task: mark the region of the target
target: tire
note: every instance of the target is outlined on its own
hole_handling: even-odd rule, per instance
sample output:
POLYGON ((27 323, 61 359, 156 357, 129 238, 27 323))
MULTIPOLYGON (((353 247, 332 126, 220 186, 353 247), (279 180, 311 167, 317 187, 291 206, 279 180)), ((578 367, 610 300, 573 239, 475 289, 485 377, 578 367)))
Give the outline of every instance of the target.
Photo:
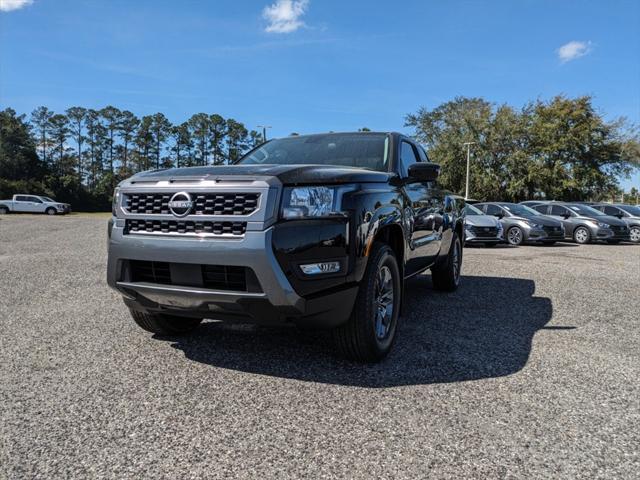
POLYGON ((507 232, 507 242, 511 245, 519 246, 523 243, 524 239, 524 233, 521 228, 515 226, 510 228, 507 232))
POLYGON ((4 215, 9 214, 9 210, 6 206, 2 205, 4 206, 0 206, 0 215, 4 215))
POLYGON ((130 309, 131 315, 136 324, 145 330, 155 334, 176 336, 188 333, 194 330, 201 323, 202 319, 184 317, 180 317, 163 314, 154 314, 130 309))
POLYGON ((590 243, 591 239, 591 234, 588 228, 583 226, 580 226, 574 230, 573 234, 573 238, 576 243, 581 244, 586 244, 590 243))
POLYGON ((333 330, 333 337, 337 350, 342 356, 351 360, 370 363, 379 361, 385 357, 391 349, 395 339, 399 315, 402 292, 402 285, 399 267, 394 252, 388 245, 376 242, 372 248, 353 311, 348 321, 333 330))
POLYGON ((450 250, 446 260, 443 264, 436 266, 431 269, 432 273, 432 282, 435 289, 441 291, 451 292, 456 290, 459 286, 463 255, 463 251, 461 243, 456 233, 454 233, 450 250))
POLYGON ((55 208, 51 207, 50 207, 46 209, 45 213, 48 215, 56 215, 57 211, 55 208))
POLYGON ((640 243, 640 227, 635 226, 630 229, 630 241, 634 243, 640 243))

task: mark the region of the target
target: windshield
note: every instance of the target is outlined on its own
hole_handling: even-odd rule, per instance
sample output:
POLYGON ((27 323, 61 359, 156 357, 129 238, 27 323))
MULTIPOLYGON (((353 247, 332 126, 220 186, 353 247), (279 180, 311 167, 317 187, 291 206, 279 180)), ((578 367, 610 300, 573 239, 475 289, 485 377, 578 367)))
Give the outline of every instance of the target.
POLYGON ((468 203, 465 207, 465 214, 468 215, 484 215, 484 213, 476 207, 468 203))
POLYGON ((386 134, 357 134, 330 134, 293 137, 272 140, 254 150, 239 160, 237 164, 257 164, 300 165, 306 164, 343 166, 363 168, 380 171, 388 171, 388 142, 386 134))
POLYGON ((630 214, 634 216, 640 216, 640 207, 636 206, 626 205, 622 205, 624 206, 618 206, 618 208, 619 208, 630 214))
POLYGON ((504 208, 514 215, 521 216, 537 216, 541 215, 541 213, 531 208, 524 205, 511 203, 504 203, 499 205, 504 208))
POLYGON ((47 202, 52 202, 53 204, 54 200, 48 197, 43 197, 45 196, 41 197, 40 198, 47 202))
POLYGON ((604 213, 591 207, 585 205, 575 204, 566 205, 568 208, 582 216, 587 216, 591 217, 596 216, 604 216, 604 213))

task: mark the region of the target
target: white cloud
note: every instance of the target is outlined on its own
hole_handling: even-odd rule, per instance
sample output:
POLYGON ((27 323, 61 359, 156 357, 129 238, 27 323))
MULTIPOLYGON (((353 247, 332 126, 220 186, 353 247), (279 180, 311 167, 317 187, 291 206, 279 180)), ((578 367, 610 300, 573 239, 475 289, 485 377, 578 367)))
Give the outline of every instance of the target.
POLYGON ((565 63, 578 58, 586 55, 590 53, 591 49, 591 42, 589 41, 585 42, 581 41, 572 41, 562 46, 556 51, 561 62, 565 63))
POLYGON ((16 10, 32 4, 34 0, 0 0, 0 11, 6 11, 4 12, 16 10))
POLYGON ((269 22, 265 30, 267 33, 289 33, 294 31, 306 25, 301 19, 302 15, 306 12, 310 0, 278 0, 273 4, 265 7, 262 13, 263 18, 269 22))

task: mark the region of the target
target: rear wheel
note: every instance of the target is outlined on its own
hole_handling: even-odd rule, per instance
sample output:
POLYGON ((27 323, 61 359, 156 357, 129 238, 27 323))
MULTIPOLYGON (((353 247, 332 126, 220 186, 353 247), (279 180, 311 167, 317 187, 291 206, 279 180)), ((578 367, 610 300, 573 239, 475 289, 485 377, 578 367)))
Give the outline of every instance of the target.
POLYGON ((4 215, 9 213, 9 209, 5 206, 0 206, 0 215, 4 215))
POLYGON ((50 207, 46 209, 45 213, 48 215, 55 215, 57 212, 56 208, 50 207))
POLYGON ((432 280, 434 288, 441 291, 455 291, 459 285, 463 254, 461 242, 456 233, 454 233, 449 253, 444 263, 432 268, 432 280))
POLYGON ((589 229, 585 227, 578 227, 574 232, 573 236, 576 243, 582 244, 586 244, 590 242, 591 238, 591 235, 589 229))
POLYGON ((509 229, 507 233, 507 240, 509 244, 518 246, 522 244, 524 239, 524 233, 519 227, 515 226, 509 229))
POLYGON ((394 341, 398 322, 401 293, 401 280, 399 267, 393 250, 384 243, 375 243, 371 251, 368 264, 361 284, 353 311, 348 321, 333 331, 334 341, 338 350, 344 357, 361 362, 372 362, 379 361, 387 355, 391 348, 394 341))
POLYGON ((131 316, 138 326, 150 332, 162 335, 179 335, 188 333, 192 331, 201 323, 202 319, 184 317, 180 317, 163 314, 148 313, 130 309, 131 316))
POLYGON ((630 240, 635 243, 640 243, 640 227, 635 226, 637 227, 632 227, 630 231, 630 240))

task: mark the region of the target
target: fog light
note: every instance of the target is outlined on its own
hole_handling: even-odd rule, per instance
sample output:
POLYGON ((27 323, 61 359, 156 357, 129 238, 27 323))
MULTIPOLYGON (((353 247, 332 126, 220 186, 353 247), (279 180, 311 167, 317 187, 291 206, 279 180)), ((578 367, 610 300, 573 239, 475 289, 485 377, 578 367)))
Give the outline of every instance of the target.
POLYGON ((307 275, 315 275, 320 274, 335 273, 340 271, 340 262, 335 261, 333 262, 325 262, 300 265, 302 272, 307 275))

